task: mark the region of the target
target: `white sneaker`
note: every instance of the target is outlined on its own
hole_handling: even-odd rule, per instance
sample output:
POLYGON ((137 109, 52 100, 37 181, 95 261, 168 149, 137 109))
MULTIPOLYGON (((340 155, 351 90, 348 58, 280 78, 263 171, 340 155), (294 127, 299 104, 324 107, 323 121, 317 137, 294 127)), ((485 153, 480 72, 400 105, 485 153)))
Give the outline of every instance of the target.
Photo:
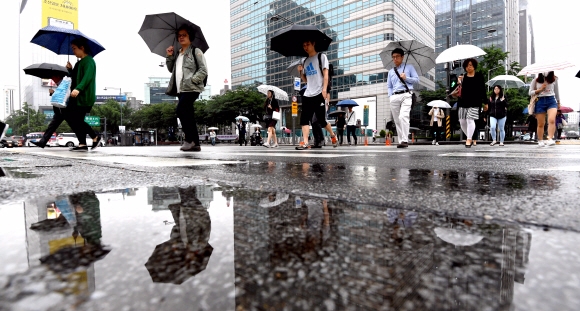
POLYGON ((269 147, 273 148, 277 148, 280 146, 277 144, 274 145, 269 147))
POLYGON ((183 151, 186 150, 190 149, 192 147, 192 143, 184 142, 181 148, 179 149, 183 151))
POLYGON ((272 147, 268 144, 263 144, 264 147, 268 148, 272 147))
POLYGON ((9 124, 5 124, 4 129, 1 129, 0 140, 4 138, 5 138, 7 130, 9 129, 9 124))
POLYGON ((554 140, 550 139, 544 144, 547 146, 554 146, 556 144, 554 140))
POLYGON ((433 145, 434 145, 438 144, 435 139, 434 141, 433 139, 432 144, 433 145))
POLYGON ((539 141, 538 143, 538 147, 545 147, 546 146, 544 142, 543 141, 539 141))
POLYGON ((434 143, 436 144, 434 145, 439 146, 439 143, 437 142, 434 143))

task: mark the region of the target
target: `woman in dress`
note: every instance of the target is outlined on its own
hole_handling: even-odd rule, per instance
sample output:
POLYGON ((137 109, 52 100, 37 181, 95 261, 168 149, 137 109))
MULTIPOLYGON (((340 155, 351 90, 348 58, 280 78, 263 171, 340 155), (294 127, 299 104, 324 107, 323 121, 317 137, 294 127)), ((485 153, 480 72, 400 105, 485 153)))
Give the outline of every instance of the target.
POLYGON ((466 72, 461 82, 461 94, 458 101, 458 115, 461 128, 467 137, 465 147, 470 148, 473 143, 472 137, 475 130, 475 122, 479 117, 479 111, 481 107, 487 100, 484 76, 476 71, 478 63, 474 58, 464 60, 463 67, 466 72))

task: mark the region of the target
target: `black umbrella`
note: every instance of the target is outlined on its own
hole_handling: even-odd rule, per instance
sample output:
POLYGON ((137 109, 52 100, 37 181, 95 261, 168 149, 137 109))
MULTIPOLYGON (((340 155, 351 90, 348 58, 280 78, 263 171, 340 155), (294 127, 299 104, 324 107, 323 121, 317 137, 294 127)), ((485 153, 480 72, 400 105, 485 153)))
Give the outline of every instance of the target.
POLYGON ((315 26, 311 25, 292 25, 277 32, 271 39, 271 45, 270 49, 279 53, 285 56, 297 56, 308 57, 308 54, 304 50, 302 46, 305 40, 315 41, 315 48, 317 52, 326 51, 329 47, 332 41, 333 40, 315 26))
POLYGON ((49 79, 57 75, 64 76, 68 76, 68 71, 65 67, 56 64, 46 63, 37 63, 39 64, 34 64, 27 67, 23 69, 25 74, 34 76, 43 79, 49 79))
POLYGON ((169 46, 173 46, 177 48, 178 42, 176 34, 177 33, 177 29, 186 24, 195 33, 192 39, 190 36, 191 45, 199 49, 205 53, 209 48, 205 38, 200 27, 180 16, 172 12, 170 13, 166 13, 150 15, 146 16, 139 32, 139 34, 143 39, 151 51, 151 52, 164 57, 166 56, 166 50, 169 46))
POLYGON ((336 110, 327 114, 329 115, 327 116, 336 117, 334 116, 339 116, 341 114, 345 114, 348 112, 341 110, 336 110))
POLYGON ((580 70, 576 75, 577 78, 580 78, 580 70))
POLYGON ((87 244, 78 247, 68 246, 60 249, 54 253, 40 258, 41 263, 45 264, 53 271, 59 273, 73 271, 81 266, 88 267, 90 264, 102 259, 112 250, 105 248, 101 245, 93 245, 87 244))

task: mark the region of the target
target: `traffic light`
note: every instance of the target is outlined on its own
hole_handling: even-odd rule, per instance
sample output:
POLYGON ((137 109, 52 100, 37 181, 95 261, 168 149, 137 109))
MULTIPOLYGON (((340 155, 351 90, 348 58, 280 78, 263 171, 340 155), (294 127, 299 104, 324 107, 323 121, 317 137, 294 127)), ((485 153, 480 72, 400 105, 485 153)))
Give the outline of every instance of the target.
POLYGON ((458 79, 456 74, 450 74, 449 85, 449 91, 450 93, 454 91, 457 86, 458 82, 458 79))

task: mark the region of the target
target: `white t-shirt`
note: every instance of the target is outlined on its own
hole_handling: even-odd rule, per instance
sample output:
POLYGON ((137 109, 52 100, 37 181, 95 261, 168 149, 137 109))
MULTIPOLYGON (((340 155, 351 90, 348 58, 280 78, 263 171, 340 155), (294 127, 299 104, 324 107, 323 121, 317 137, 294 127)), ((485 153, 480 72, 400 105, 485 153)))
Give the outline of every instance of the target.
POLYGON ((436 122, 438 121, 438 117, 437 117, 439 109, 440 108, 435 107, 434 109, 433 107, 433 112, 432 119, 435 123, 436 122))
MULTIPOLYGON (((318 61, 318 55, 306 58, 304 65, 304 73, 306 77, 307 81, 307 88, 303 96, 310 97, 314 97, 322 93, 324 82, 323 73, 320 72, 320 67, 318 61)), ((325 54, 321 54, 321 58, 323 71, 325 69, 329 70, 329 63, 327 58, 325 54)))
POLYGON ((180 93, 180 86, 183 79, 183 64, 184 54, 180 53, 179 54, 176 60, 175 71, 176 69, 176 81, 175 81, 177 88, 177 93, 180 93))
POLYGON ((357 125, 357 122, 356 113, 353 109, 352 113, 347 112, 346 116, 346 120, 347 124, 345 125, 352 125, 350 126, 357 125))

